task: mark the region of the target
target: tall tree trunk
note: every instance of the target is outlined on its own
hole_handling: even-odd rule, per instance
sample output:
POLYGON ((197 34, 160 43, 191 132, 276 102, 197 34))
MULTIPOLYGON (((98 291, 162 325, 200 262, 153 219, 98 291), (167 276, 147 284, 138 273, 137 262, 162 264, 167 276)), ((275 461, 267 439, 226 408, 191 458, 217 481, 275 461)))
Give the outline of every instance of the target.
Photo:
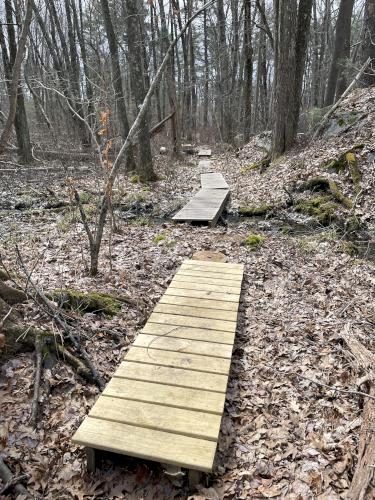
POLYGON ((252 56, 253 52, 252 45, 252 30, 251 7, 251 0, 244 0, 244 88, 243 92, 244 108, 244 117, 243 134, 245 143, 249 141, 251 129, 252 95, 252 88, 253 66, 252 56))
POLYGON ((208 36, 207 17, 207 13, 205 9, 204 14, 203 24, 204 34, 204 82, 203 89, 204 87, 203 104, 203 126, 205 130, 208 125, 208 118, 209 96, 209 72, 208 49, 208 36))
POLYGON ((362 57, 363 63, 370 57, 372 60, 364 75, 363 80, 364 85, 369 86, 375 85, 375 0, 366 0, 364 18, 364 33, 362 45, 362 57))
POLYGON ((305 68, 306 58, 308 39, 310 28, 312 5, 312 0, 300 0, 298 8, 297 28, 295 45, 296 49, 293 93, 292 104, 292 128, 293 140, 297 136, 300 110, 301 106, 303 78, 305 68))
MULTIPOLYGON (((135 100, 137 110, 141 107, 149 86, 149 78, 145 71, 146 67, 144 56, 143 38, 142 34, 143 15, 142 8, 136 0, 126 0, 126 17, 129 55, 130 81, 133 96, 135 100)), ((149 112, 147 111, 140 123, 138 135, 138 154, 139 158, 137 170, 141 181, 155 181, 157 177, 153 169, 149 129, 149 112)))
MULTIPOLYGON (((177 157, 180 153, 180 147, 181 139, 179 122, 180 116, 176 90, 175 79, 171 58, 169 58, 167 62, 166 75, 167 88, 170 111, 173 115, 171 119, 171 130, 173 153, 177 157)), ((165 57, 169 44, 169 38, 164 7, 163 0, 159 0, 162 42, 162 57, 165 57)))
POLYGON ((334 48, 327 85, 325 99, 325 106, 329 106, 333 104, 336 95, 336 101, 341 95, 347 86, 346 81, 346 69, 347 61, 350 56, 351 22, 352 13, 354 4, 354 0, 341 0, 340 3, 335 33, 335 39, 334 48))
MULTIPOLYGON (((19 40, 13 62, 10 62, 12 69, 12 75, 8 89, 9 93, 9 113, 4 128, 0 137, 0 155, 4 150, 10 137, 12 125, 15 121, 17 110, 17 105, 20 104, 19 96, 20 84, 19 86, 22 62, 24 56, 26 45, 28 35, 32 17, 33 0, 28 0, 26 6, 26 13, 19 40)), ((22 136, 24 137, 20 137, 22 146, 24 149, 22 152, 25 161, 30 161, 32 158, 30 141, 29 137, 22 136)), ((28 129, 19 128, 20 124, 18 123, 16 131, 18 127, 20 135, 24 134, 28 134, 28 129)), ((7 0, 6 7, 12 9, 10 0, 7 0)), ((25 113, 21 118, 21 122, 27 118, 25 113)), ((8 61, 12 61, 12 55, 11 54, 8 61)), ((21 107, 23 103, 23 99, 22 98, 21 107)))
POLYGON ((226 19, 223 0, 217 0, 217 18, 218 22, 219 52, 219 96, 221 112, 220 120, 221 124, 221 135, 226 142, 231 144, 233 141, 233 111, 231 107, 230 82, 231 84, 230 73, 230 64, 227 44, 226 39, 226 19))
MULTIPOLYGON (((112 83, 113 85, 117 110, 117 114, 120 125, 121 137, 125 140, 129 132, 129 124, 124 95, 121 74, 118 49, 118 44, 111 17, 109 7, 108 0, 100 0, 104 22, 110 54, 112 77, 112 83)), ((134 160, 132 148, 131 148, 126 157, 126 166, 127 170, 135 170, 136 166, 134 160)))
POLYGON ((276 157, 281 154, 292 146, 296 138, 301 101, 302 85, 306 56, 307 40, 311 15, 312 0, 300 0, 298 8, 296 0, 280 0, 278 16, 279 21, 278 34, 278 48, 276 74, 275 103, 272 155, 276 157))

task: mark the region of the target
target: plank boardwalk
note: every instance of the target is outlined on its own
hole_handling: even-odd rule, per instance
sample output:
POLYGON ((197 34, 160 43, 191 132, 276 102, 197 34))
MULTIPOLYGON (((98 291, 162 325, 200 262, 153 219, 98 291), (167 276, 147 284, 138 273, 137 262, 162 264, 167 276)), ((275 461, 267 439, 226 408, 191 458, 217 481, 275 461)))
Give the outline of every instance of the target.
POLYGON ((212 470, 219 434, 231 361, 244 265, 191 260, 185 260, 167 290, 105 389, 73 437, 73 441, 88 448, 88 458, 93 456, 93 450, 103 450, 187 468, 191 471, 208 472, 212 470))
POLYGON ((173 220, 183 222, 208 222, 210 226, 215 226, 225 206, 230 194, 228 185, 221 173, 203 173, 201 176, 201 183, 202 189, 196 193, 194 197, 176 214, 174 215, 173 220))
POLYGON ((221 173, 205 173, 201 175, 201 183, 202 189, 229 189, 229 187, 221 173))
POLYGON ((213 154, 212 153, 211 149, 207 149, 209 148, 205 149, 200 149, 198 152, 198 156, 201 157, 209 157, 213 154))

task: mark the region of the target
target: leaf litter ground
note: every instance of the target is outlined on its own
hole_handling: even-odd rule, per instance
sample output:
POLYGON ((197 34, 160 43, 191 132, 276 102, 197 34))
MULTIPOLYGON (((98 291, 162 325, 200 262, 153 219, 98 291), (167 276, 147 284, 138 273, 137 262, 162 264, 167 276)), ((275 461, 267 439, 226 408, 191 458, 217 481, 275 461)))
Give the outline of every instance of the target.
MULTIPOLYGON (((349 486, 355 465, 363 401, 359 396, 341 393, 316 385, 312 380, 340 388, 358 390, 356 384, 360 374, 339 335, 346 324, 354 335, 374 353, 375 293, 374 265, 372 261, 352 257, 342 251, 340 239, 331 227, 306 234, 286 234, 273 226, 271 220, 231 219, 215 228, 172 224, 168 219, 199 187, 198 159, 193 158, 174 164, 161 157, 157 162, 161 180, 147 188, 121 176, 115 193, 116 215, 120 233, 107 234, 103 245, 100 275, 94 279, 87 276, 87 245, 81 224, 69 209, 42 210, 46 197, 54 197, 46 189, 45 181, 29 183, 17 177, 8 180, 2 194, 2 201, 8 205, 1 213, 1 246, 8 266, 15 268, 12 249, 17 242, 28 268, 35 267, 34 278, 41 289, 68 288, 129 296, 136 302, 122 307, 121 313, 110 319, 87 312, 79 320, 88 336, 81 340, 103 376, 108 380, 166 288, 181 262, 201 249, 220 251, 231 261, 244 263, 246 267, 232 367, 214 472, 193 499, 298 498, 342 498, 349 486), (264 244, 253 251, 243 243, 250 232, 265 236, 264 244), (23 201, 30 203, 24 209, 14 210, 14 205, 23 201), (110 332, 114 332, 123 339, 118 343, 110 332)), ((84 451, 70 442, 72 435, 97 398, 99 390, 80 379, 61 359, 44 369, 39 422, 35 431, 28 425, 34 378, 34 355, 26 352, 1 366, 0 393, 2 411, 0 417, 2 454, 14 473, 29 475, 27 489, 37 498, 99 498, 154 499, 187 498, 186 480, 166 476, 159 465, 136 460, 108 459, 94 475, 86 474, 84 451)), ((238 155, 228 153, 216 155, 214 169, 223 173, 232 190, 231 210, 235 212, 236 206, 273 200, 285 200, 284 183, 315 174, 321 163, 361 139, 365 144, 365 153, 361 159, 364 192, 355 210, 371 227, 375 220, 372 204, 374 179, 373 167, 367 154, 374 149, 373 136, 352 137, 349 132, 344 136, 321 141, 308 148, 300 146, 263 174, 258 172, 240 173, 248 164, 262 156, 254 141, 238 155)), ((26 306, 26 322, 50 326, 48 320, 29 302, 26 306)), ((67 200, 65 181, 57 176, 47 185, 57 198, 67 200)), ((76 176, 80 191, 96 193, 98 184, 87 176, 76 176)), ((365 108, 371 95, 359 92, 354 103, 365 108)), ((349 179, 339 177, 340 187, 350 196, 351 190, 349 179)), ((344 105, 354 107, 348 99, 344 105)))

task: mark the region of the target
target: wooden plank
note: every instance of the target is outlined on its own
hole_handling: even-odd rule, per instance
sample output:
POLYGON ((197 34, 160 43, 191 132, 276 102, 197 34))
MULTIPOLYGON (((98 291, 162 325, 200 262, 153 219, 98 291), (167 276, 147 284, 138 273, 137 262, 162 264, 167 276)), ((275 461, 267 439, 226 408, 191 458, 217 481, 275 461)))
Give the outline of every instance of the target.
POLYGON ((217 441, 220 428, 221 415, 177 408, 150 403, 130 400, 107 396, 101 396, 96 402, 89 413, 89 417, 113 422, 117 422, 134 426, 162 431, 214 441, 217 441))
POLYGON ((235 333, 237 324, 234 321, 216 320, 204 318, 199 318, 187 316, 182 316, 169 314, 157 313, 152 313, 149 319, 149 323, 156 323, 179 326, 184 326, 191 327, 202 328, 210 330, 218 330, 235 333))
POLYGON ((241 288, 241 280, 235 279, 213 278, 209 278, 198 276, 191 276, 178 273, 174 277, 173 281, 178 282, 182 281, 197 284, 208 284, 221 286, 228 287, 234 287, 240 290, 241 288))
POLYGON ((206 221, 211 222, 217 220, 221 213, 229 196, 229 190, 221 189, 205 189, 199 191, 178 213, 174 215, 173 220, 180 221, 206 221))
POLYGON ((205 173, 201 174, 201 183, 202 189, 229 189, 229 187, 222 174, 220 173, 212 172, 214 173, 205 173))
POLYGON ((203 156, 211 156, 212 152, 211 149, 205 148, 207 149, 200 149, 198 152, 198 156, 202 157, 203 156))
POLYGON ((223 411, 225 400, 225 394, 216 392, 206 391, 175 386, 158 384, 154 382, 147 382, 136 380, 131 380, 117 377, 113 377, 107 385, 102 395, 120 398, 159 404, 179 408, 199 411, 221 415, 223 411))
POLYGON ((205 440, 149 429, 87 417, 76 432, 73 438, 74 442, 81 445, 136 457, 143 459, 164 462, 174 465, 200 470, 207 472, 211 471, 217 444, 213 441, 205 440))
POLYGON ((239 299, 239 295, 237 292, 233 294, 223 291, 219 292, 210 290, 210 288, 205 290, 200 286, 198 291, 194 286, 189 288, 183 287, 179 287, 177 281, 172 287, 171 284, 165 292, 164 296, 188 297, 200 299, 206 299, 223 301, 234 302, 237 306, 239 299))
POLYGON ((144 327, 141 332, 146 334, 155 335, 163 335, 168 337, 206 341, 217 343, 228 344, 233 345, 234 341, 234 332, 227 332, 212 330, 190 327, 185 327, 172 325, 168 325, 156 323, 148 323, 144 327))
POLYGON ((208 308, 209 309, 224 311, 229 311, 238 312, 238 303, 232 302, 212 299, 214 300, 199 298, 182 297, 170 295, 163 295, 160 300, 158 304, 170 304, 187 306, 208 308))
POLYGON ((216 267, 224 270, 225 269, 234 269, 242 271, 244 270, 244 264, 232 263, 226 263, 210 261, 206 261, 190 259, 183 260, 183 264, 197 265, 201 265, 203 267, 216 267))
POLYGON ((226 294, 235 296, 235 300, 238 301, 240 295, 241 287, 235 286, 237 287, 222 286, 200 283, 194 283, 183 281, 173 279, 170 284, 168 289, 173 288, 185 289, 196 290, 212 292, 218 292, 223 295, 226 294))
POLYGON ((225 276, 232 276, 236 278, 243 278, 243 270, 229 269, 212 268, 207 266, 195 265, 188 263, 183 263, 179 268, 184 271, 188 271, 199 272, 203 274, 206 273, 219 273, 225 276))
POLYGON ((175 338, 167 336, 157 336, 146 334, 138 334, 133 346, 151 349, 158 349, 184 353, 206 355, 204 356, 220 357, 230 359, 232 354, 232 345, 217 343, 212 343, 208 341, 201 341, 175 338))
POLYGON ((212 309, 201 307, 182 305, 167 304, 159 303, 154 307, 154 312, 160 313, 171 314, 175 314, 183 316, 189 316, 203 318, 220 319, 230 321, 237 321, 237 312, 224 310, 212 309))
POLYGON ((239 275, 235 275, 226 273, 214 272, 199 270, 192 270, 185 267, 181 267, 178 273, 178 276, 185 276, 200 277, 218 279, 224 281, 228 280, 237 281, 238 284, 241 284, 243 278, 239 275))
POLYGON ((228 376, 230 367, 230 360, 226 359, 192 354, 173 352, 132 346, 129 350, 126 356, 126 361, 134 361, 138 363, 153 364, 172 367, 183 368, 190 370, 211 373, 216 373, 228 376))
POLYGON ((201 372, 174 367, 164 366, 156 364, 148 364, 126 361, 121 363, 113 376, 128 379, 153 382, 164 385, 205 390, 206 391, 225 393, 227 385, 227 375, 212 373, 205 373, 203 377, 201 372))

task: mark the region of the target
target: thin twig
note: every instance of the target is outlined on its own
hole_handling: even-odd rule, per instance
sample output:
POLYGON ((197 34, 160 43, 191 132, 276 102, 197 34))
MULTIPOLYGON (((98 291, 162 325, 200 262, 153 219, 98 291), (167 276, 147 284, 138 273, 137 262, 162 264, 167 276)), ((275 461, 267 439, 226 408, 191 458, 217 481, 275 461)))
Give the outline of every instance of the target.
POLYGON ((34 391, 31 411, 30 422, 33 427, 36 427, 37 419, 38 407, 40 390, 40 386, 42 366, 42 349, 43 345, 42 340, 39 334, 35 338, 36 365, 35 370, 34 391))
POLYGON ((338 392, 360 396, 375 400, 375 397, 363 392, 354 390, 343 389, 320 382, 295 372, 294 375, 295 375, 301 378, 309 381, 319 386, 338 392))

